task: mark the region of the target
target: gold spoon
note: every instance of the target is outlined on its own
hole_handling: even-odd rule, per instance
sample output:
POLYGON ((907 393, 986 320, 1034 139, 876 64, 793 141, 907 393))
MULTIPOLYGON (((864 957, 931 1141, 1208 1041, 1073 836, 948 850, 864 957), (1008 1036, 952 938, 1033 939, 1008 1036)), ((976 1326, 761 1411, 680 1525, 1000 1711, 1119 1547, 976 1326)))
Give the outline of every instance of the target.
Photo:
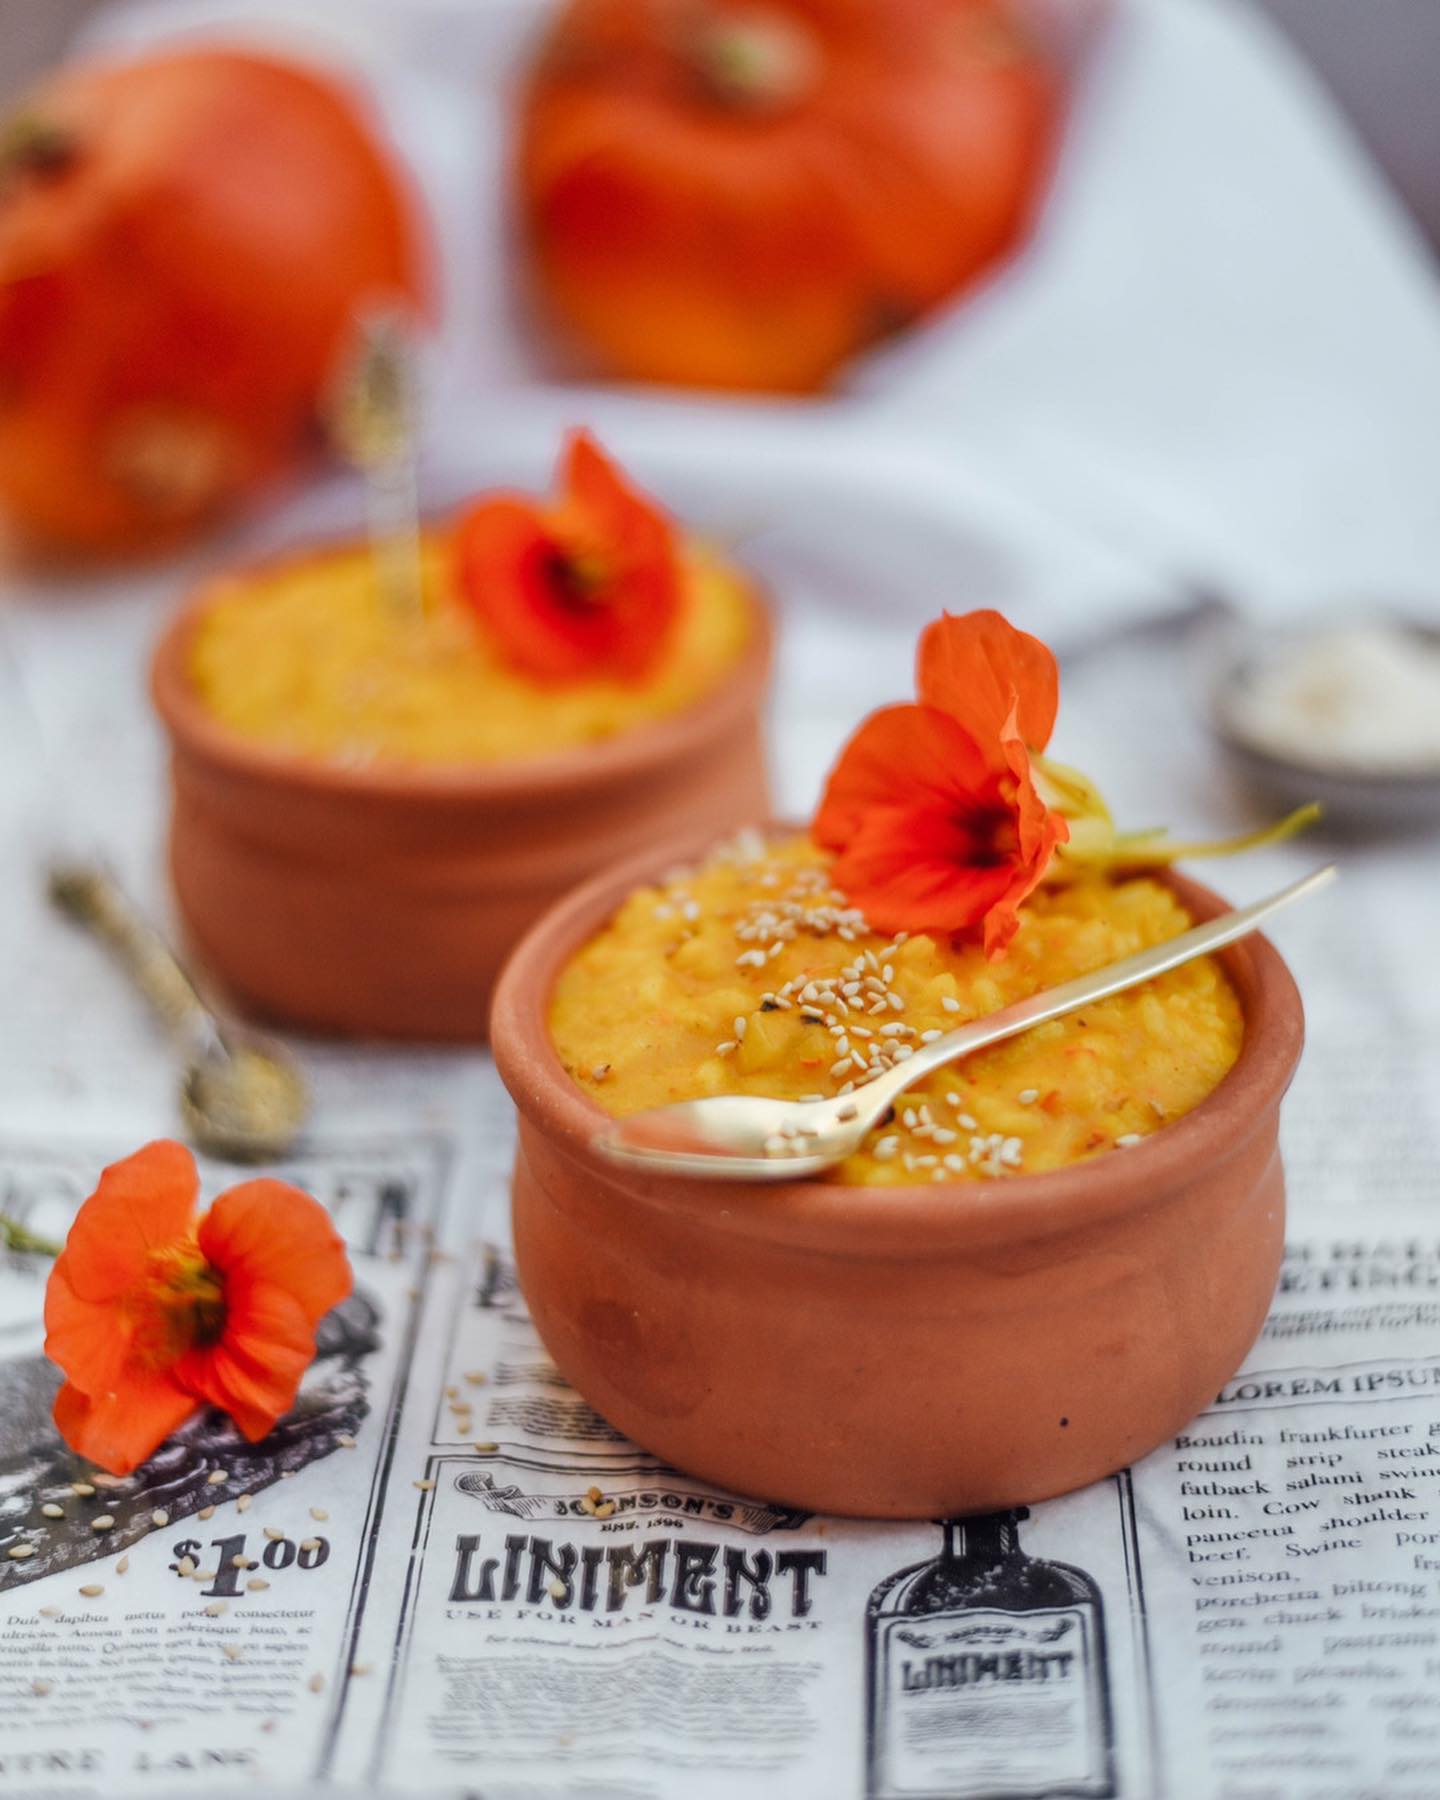
POLYGON ((593 1138, 595 1149, 612 1161, 649 1170, 728 1180, 777 1181, 817 1173, 849 1157, 902 1093, 924 1077, 980 1049, 1153 978, 1246 936, 1280 909, 1330 883, 1338 871, 1330 864, 1253 905, 1226 912, 1176 937, 983 1017, 916 1049, 915 1054, 849 1094, 817 1102, 792 1102, 760 1096, 722 1095, 678 1103, 610 1121, 593 1138))
POLYGON ((151 1006, 187 1052, 179 1090, 180 1109, 189 1138, 201 1151, 229 1161, 266 1161, 282 1156, 293 1144, 309 1115, 309 1098, 302 1074, 284 1052, 260 1038, 227 1030, 206 1007, 177 959, 104 868, 86 861, 54 863, 48 872, 48 894, 57 909, 98 936, 115 954, 151 1006))
POLYGON ((424 616, 419 524, 417 446, 419 415, 418 358, 414 330, 399 311, 383 309, 369 311, 356 320, 354 340, 330 394, 326 420, 332 443, 341 456, 364 476, 368 535, 381 591, 399 618, 417 626, 424 616))

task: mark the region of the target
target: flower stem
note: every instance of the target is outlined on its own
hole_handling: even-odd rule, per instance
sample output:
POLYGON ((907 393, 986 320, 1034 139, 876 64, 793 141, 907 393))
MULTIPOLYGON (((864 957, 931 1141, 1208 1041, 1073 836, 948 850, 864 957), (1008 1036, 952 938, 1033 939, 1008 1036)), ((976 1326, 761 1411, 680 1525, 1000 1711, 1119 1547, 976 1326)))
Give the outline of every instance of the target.
POLYGON ((0 1214, 0 1250, 13 1253, 38 1255, 54 1258, 59 1256, 62 1246, 31 1232, 26 1226, 4 1214, 0 1214))

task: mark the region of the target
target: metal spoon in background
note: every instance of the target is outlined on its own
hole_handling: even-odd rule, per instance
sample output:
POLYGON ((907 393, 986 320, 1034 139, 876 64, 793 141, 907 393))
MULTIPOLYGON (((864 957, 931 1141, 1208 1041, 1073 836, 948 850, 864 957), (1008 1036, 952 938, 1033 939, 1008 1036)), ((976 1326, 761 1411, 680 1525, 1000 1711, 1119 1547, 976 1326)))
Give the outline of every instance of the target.
POLYGON ((1337 868, 1329 864, 1253 905, 1227 912, 1166 941, 974 1021, 917 1049, 914 1055, 845 1096, 818 1102, 792 1102, 760 1096, 724 1095, 683 1102, 612 1120, 594 1136, 594 1148, 612 1161, 650 1170, 719 1179, 777 1181, 817 1173, 850 1156, 901 1095, 925 1076, 976 1051, 1107 996, 1135 986, 1244 937, 1277 911, 1334 880, 1337 868))
POLYGON ((364 477, 367 529, 379 583, 389 605, 401 619, 418 626, 424 615, 419 520, 417 453, 420 402, 417 347, 413 326, 399 310, 368 311, 357 319, 353 345, 332 388, 325 414, 329 437, 337 452, 364 477))
POLYGON ((179 1091, 180 1109, 189 1138, 201 1151, 229 1161, 263 1161, 281 1157, 293 1144, 308 1117, 310 1102, 303 1076, 289 1057, 276 1046, 250 1034, 236 1033, 222 1026, 205 1005, 173 953, 104 868, 95 863, 69 861, 52 864, 48 872, 48 895, 57 909, 101 939, 118 958, 136 986, 187 1054, 179 1091))

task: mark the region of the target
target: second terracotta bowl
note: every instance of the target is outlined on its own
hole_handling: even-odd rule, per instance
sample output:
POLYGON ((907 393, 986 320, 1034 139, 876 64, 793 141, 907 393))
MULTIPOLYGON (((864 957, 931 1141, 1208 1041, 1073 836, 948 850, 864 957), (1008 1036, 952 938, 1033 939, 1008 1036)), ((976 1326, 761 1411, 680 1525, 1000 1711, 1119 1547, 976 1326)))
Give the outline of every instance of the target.
MULTIPOLYGON (((820 1512, 924 1519, 995 1510, 1081 1487, 1151 1451, 1209 1403, 1255 1341, 1272 1297, 1283 1248, 1284 1182, 1277 1140, 1279 1106, 1302 1049, 1303 1011, 1293 980, 1272 945, 1254 937, 1222 954, 1243 1006, 1246 1032, 1238 1062, 1201 1106, 1136 1147, 1034 1177, 879 1188, 814 1181, 748 1186, 644 1175, 603 1162, 589 1146, 604 1115, 565 1075, 545 1027, 556 972, 634 887, 697 848, 694 842, 622 865, 556 906, 523 940, 500 980, 491 1030, 496 1062, 520 1113, 512 1202, 518 1275, 538 1331, 563 1375, 613 1424, 672 1465, 728 1488, 820 1512)), ((1209 891, 1177 876, 1169 884, 1199 920, 1225 905, 1209 891)))
POLYGON ((773 650, 768 614, 756 598, 752 637, 737 663, 714 690, 681 712, 605 741, 526 762, 465 769, 344 768, 304 760, 230 732, 205 710, 187 675, 189 641, 208 598, 203 590, 180 611, 158 644, 152 667, 152 696, 170 738, 173 797, 170 850, 173 883, 185 932, 203 961, 243 1006, 268 1018, 324 1031, 427 1040, 483 1039, 496 975, 519 936, 550 904, 623 852, 655 844, 705 818, 722 832, 766 811, 762 714, 773 650))

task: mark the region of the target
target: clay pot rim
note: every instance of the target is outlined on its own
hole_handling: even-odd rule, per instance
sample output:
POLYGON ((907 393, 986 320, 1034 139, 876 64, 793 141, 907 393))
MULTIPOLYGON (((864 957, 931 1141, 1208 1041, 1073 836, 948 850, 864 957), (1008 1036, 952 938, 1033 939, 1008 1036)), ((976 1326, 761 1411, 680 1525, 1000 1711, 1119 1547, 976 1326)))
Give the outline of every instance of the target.
POLYGON ((302 551, 283 552, 230 565, 207 577, 180 602, 156 641, 149 668, 152 703, 172 739, 192 755, 228 773, 324 794, 424 803, 547 800, 559 793, 630 781, 651 769, 696 755, 760 701, 770 677, 776 632, 767 588, 749 569, 740 569, 750 617, 751 632, 734 663, 715 686, 678 711, 622 731, 612 738, 566 748, 546 755, 493 764, 373 764, 355 769, 309 759, 238 734, 207 712, 186 672, 187 650, 200 619, 223 582, 326 557, 358 541, 351 535, 313 542, 302 551))
MULTIPOLYGON (((708 833, 629 857, 577 889, 541 917, 511 953, 499 980, 492 1009, 490 1044, 500 1074, 520 1113, 572 1161, 636 1204, 700 1215, 711 1227, 857 1259, 910 1259, 921 1252, 954 1253, 1069 1233, 1160 1203, 1187 1185, 1196 1164, 1224 1162, 1242 1149, 1287 1089, 1298 1061, 1305 1031, 1302 1001, 1291 973, 1269 939, 1255 934, 1219 954, 1245 1006, 1245 1033, 1237 1063, 1196 1108, 1135 1146, 1056 1170, 995 1180, 894 1185, 849 1185, 815 1178, 764 1184, 718 1182, 676 1175, 649 1175, 602 1161, 588 1146, 594 1131, 609 1118, 565 1073, 544 1025, 549 996, 561 965, 633 889, 670 866, 692 860, 716 841, 708 833)), ((1166 870, 1157 874, 1200 920, 1215 915, 1230 903, 1188 878, 1166 870)), ((771 823, 766 831, 803 829, 771 823)))

